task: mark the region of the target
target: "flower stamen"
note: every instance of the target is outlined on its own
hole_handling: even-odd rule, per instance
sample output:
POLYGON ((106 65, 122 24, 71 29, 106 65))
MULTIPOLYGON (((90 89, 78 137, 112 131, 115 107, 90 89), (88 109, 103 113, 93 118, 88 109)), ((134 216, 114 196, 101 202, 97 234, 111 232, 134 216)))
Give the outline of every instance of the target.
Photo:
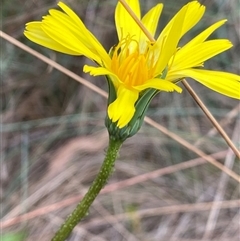
POLYGON ((116 47, 114 48, 112 58, 111 68, 114 73, 118 76, 120 81, 124 84, 126 88, 130 89, 134 89, 134 86, 142 85, 149 79, 153 78, 154 73, 154 69, 155 57, 152 51, 152 47, 149 43, 149 48, 146 49, 145 53, 140 53, 139 48, 139 44, 132 36, 128 36, 122 39, 116 47))

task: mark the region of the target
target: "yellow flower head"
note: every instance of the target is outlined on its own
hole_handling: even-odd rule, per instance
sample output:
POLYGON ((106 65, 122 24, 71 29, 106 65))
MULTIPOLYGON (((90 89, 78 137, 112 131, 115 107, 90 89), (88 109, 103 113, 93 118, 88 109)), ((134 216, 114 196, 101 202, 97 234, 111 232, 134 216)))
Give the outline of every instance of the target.
MULTIPOLYGON (((106 75, 114 88, 114 98, 109 102, 108 111, 108 119, 120 129, 126 127, 138 113, 137 107, 140 99, 150 89, 156 91, 165 91, 169 92, 176 91, 180 93, 183 90, 176 84, 185 77, 190 77, 213 90, 230 97, 240 99, 240 76, 225 72, 205 70, 201 69, 205 61, 222 52, 232 47, 231 43, 228 39, 207 40, 210 34, 226 22, 226 20, 222 20, 212 25, 182 47, 178 46, 179 42, 183 35, 198 23, 202 17, 206 8, 197 1, 192 1, 182 7, 166 26, 154 42, 149 40, 134 19, 126 10, 121 3, 118 2, 115 13, 115 20, 119 43, 115 46, 107 53, 104 48, 72 10, 62 2, 57 3, 62 11, 53 9, 49 10, 49 15, 43 17, 42 21, 38 22, 31 22, 26 25, 25 36, 32 41, 41 45, 60 52, 72 55, 84 55, 98 64, 96 67, 85 65, 83 70, 95 76, 100 75, 106 75)), ((141 18, 139 0, 126 0, 126 2, 151 35, 154 37, 160 16, 163 8, 163 4, 158 4, 149 11, 141 18)), ((156 92, 152 92, 145 101, 147 106, 156 92)), ((141 119, 144 113, 146 108, 141 108, 145 110, 140 113, 141 119)))

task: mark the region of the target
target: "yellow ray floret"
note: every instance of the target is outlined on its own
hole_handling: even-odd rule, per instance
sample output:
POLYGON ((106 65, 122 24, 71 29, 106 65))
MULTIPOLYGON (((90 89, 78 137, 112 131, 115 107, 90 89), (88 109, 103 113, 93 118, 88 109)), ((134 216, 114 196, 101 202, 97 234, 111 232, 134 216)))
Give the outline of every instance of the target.
POLYGON ((224 72, 199 69, 186 69, 184 70, 180 70, 176 72, 174 78, 182 78, 187 76, 192 78, 209 88, 219 93, 235 99, 240 99, 240 76, 235 74, 224 72))
POLYGON ((43 20, 39 22, 31 22, 26 24, 26 28, 24 32, 25 36, 34 42, 57 51, 73 55, 83 55, 95 61, 100 64, 104 63, 107 66, 110 62, 109 56, 103 47, 90 31, 86 28, 84 24, 76 14, 67 6, 64 3, 60 2, 58 4, 63 11, 53 9, 49 10, 49 15, 43 16, 43 20))

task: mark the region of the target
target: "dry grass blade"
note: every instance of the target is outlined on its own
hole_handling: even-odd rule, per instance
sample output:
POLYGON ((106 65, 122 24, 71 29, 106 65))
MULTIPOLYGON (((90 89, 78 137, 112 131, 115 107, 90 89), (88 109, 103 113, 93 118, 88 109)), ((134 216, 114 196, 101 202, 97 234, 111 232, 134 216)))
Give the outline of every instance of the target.
MULTIPOLYGON (((217 205, 223 209, 238 208, 239 208, 240 204, 240 200, 239 199, 237 200, 233 200, 214 202, 208 202, 192 204, 181 204, 177 205, 167 206, 156 208, 151 208, 144 210, 139 210, 137 213, 138 217, 152 217, 160 215, 165 215, 175 213, 190 212, 194 212, 207 211, 211 209, 213 205, 217 205)), ((106 216, 104 219, 100 218, 96 219, 92 221, 91 220, 89 224, 82 225, 85 226, 102 225, 106 216)), ((124 214, 115 215, 115 220, 121 221, 120 220, 128 219, 129 217, 129 213, 122 213, 124 214)))
POLYGON ((213 125, 218 131, 224 139, 228 145, 233 151, 238 158, 240 159, 240 153, 236 146, 234 144, 223 129, 220 125, 207 108, 204 104, 199 97, 187 82, 188 81, 184 80, 182 82, 185 87, 196 102, 203 111, 207 117, 211 122, 213 125))
POLYGON ((1 37, 14 45, 20 48, 34 56, 53 67, 63 73, 74 79, 95 92, 105 97, 107 97, 107 93, 93 84, 70 71, 61 65, 43 55, 34 50, 30 48, 24 44, 17 40, 0 30, 0 37, 1 37))
MULTIPOLYGON (((182 170, 190 168, 204 164, 206 161, 202 158, 197 158, 192 160, 181 163, 157 170, 134 177, 115 183, 107 185, 101 192, 100 194, 110 193, 117 190, 147 181, 147 180, 157 178, 157 177, 173 173, 182 170)), ((30 220, 37 217, 56 210, 61 209, 67 206, 71 205, 80 201, 83 195, 77 195, 57 203, 40 208, 28 213, 5 220, 0 223, 1 227, 5 228, 18 223, 24 220, 30 220)), ((221 152, 210 155, 216 158, 221 158, 226 155, 226 150, 221 152)))
MULTIPOLYGON (((219 214, 220 207, 217 206, 217 202, 223 200, 226 191, 227 185, 229 178, 230 177, 225 174, 227 173, 222 173, 221 177, 220 177, 218 186, 216 194, 214 198, 215 203, 214 204, 209 214, 204 235, 203 234, 203 239, 208 240, 206 239, 210 239, 213 234, 217 221, 219 214)), ((233 168, 234 162, 234 153, 229 150, 225 159, 225 166, 231 169, 233 168)), ((238 137, 238 131, 240 127, 240 121, 237 121, 233 134, 233 140, 237 141, 238 137)))
POLYGON ((145 119, 146 123, 147 123, 159 130, 173 139, 180 143, 187 148, 203 158, 213 165, 221 170, 227 174, 240 183, 240 176, 231 170, 215 160, 215 159, 209 156, 205 156, 207 155, 202 151, 184 139, 174 133, 169 131, 169 130, 151 119, 147 117, 145 119))
POLYGON ((125 238, 125 240, 137 241, 141 241, 141 240, 131 233, 122 223, 118 222, 117 218, 115 218, 115 216, 110 214, 110 213, 101 203, 97 201, 97 205, 95 204, 94 208, 103 218, 104 216, 105 221, 114 228, 117 232, 121 234, 121 236, 125 238))
POLYGON ((145 27, 141 21, 139 19, 134 12, 128 5, 125 0, 119 0, 119 1, 124 7, 131 16, 139 26, 144 33, 150 41, 154 43, 155 41, 154 37, 151 34, 145 27))
MULTIPOLYGON (((219 121, 219 125, 222 127, 224 127, 229 124, 233 121, 233 119, 237 118, 238 115, 240 111, 240 104, 237 104, 232 110, 227 113, 225 117, 219 121)), ((195 146, 199 146, 200 144, 204 142, 206 136, 211 137, 215 136, 218 132, 216 128, 214 127, 210 129, 207 134, 199 138, 194 144, 195 146)))

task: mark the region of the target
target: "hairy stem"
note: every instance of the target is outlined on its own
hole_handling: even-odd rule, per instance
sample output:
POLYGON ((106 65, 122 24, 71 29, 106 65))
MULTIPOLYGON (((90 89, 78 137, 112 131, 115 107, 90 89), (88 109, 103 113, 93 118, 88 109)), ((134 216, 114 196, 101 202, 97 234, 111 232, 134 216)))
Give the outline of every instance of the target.
POLYGON ((86 194, 82 200, 77 206, 74 211, 70 214, 66 220, 57 232, 53 238, 52 241, 65 241, 65 240, 71 233, 74 228, 79 222, 79 221, 85 217, 87 213, 89 208, 101 190, 105 185, 108 179, 112 172, 114 164, 118 154, 118 152, 121 146, 122 142, 113 140, 110 138, 108 149, 104 161, 98 174, 93 183, 86 194))

